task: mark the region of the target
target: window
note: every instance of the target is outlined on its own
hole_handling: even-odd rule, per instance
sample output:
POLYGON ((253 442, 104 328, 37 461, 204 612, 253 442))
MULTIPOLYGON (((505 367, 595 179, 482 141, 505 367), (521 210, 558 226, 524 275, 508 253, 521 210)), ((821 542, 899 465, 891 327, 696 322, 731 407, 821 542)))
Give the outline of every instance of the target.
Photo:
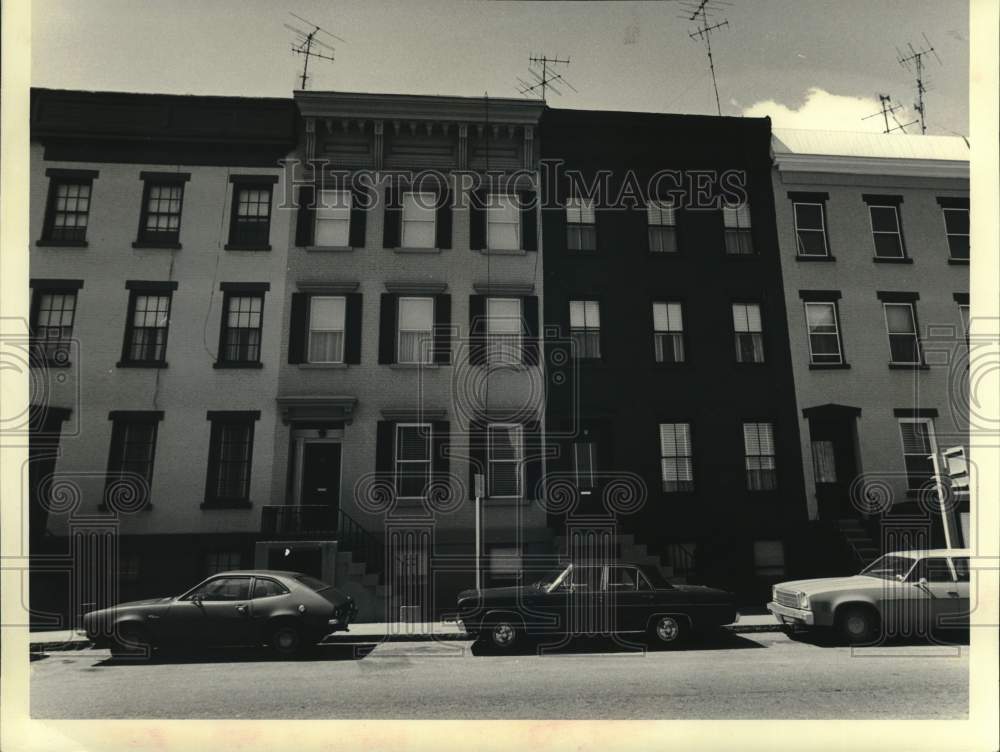
POLYGON ((205 556, 205 576, 210 576, 222 572, 241 569, 242 565, 242 556, 241 552, 233 550, 225 550, 221 551, 214 551, 208 552, 205 556))
POLYGON ((434 299, 430 297, 400 297, 398 303, 398 339, 397 362, 403 364, 428 364, 432 362, 433 351, 434 299))
POLYGON ((351 192, 343 190, 319 190, 318 195, 318 200, 315 210, 315 232, 314 243, 319 246, 346 248, 350 243, 351 192))
POLYGON ((970 217, 968 208, 949 208, 943 209, 946 234, 949 247, 950 258, 956 260, 969 260, 970 255, 970 217))
POLYGON ((497 250, 513 250, 520 249, 521 245, 520 217, 521 212, 514 197, 508 194, 493 194, 486 209, 487 231, 487 248, 497 250))
POLYGON ((891 364, 920 364, 922 360, 921 350, 916 323, 914 307, 912 303, 884 303, 885 317, 890 346, 891 364))
POLYGON ((654 350, 656 362, 665 363, 680 363, 685 361, 684 333, 682 311, 682 305, 678 302, 653 302, 654 350))
POLYGON ((764 363, 764 356, 761 314, 759 304, 733 303, 732 308, 735 337, 736 361, 744 363, 764 363))
POLYGON ((92 190, 92 178, 52 175, 42 240, 72 244, 83 244, 86 239, 92 190))
POLYGON ((432 426, 428 423, 396 424, 395 478, 397 498, 423 498, 431 478, 431 438, 432 426))
POLYGON ((344 363, 344 357, 346 302, 344 297, 311 296, 309 305, 308 363, 344 363))
POLYGON ((743 423, 747 489, 754 491, 775 489, 777 485, 775 451, 773 432, 773 424, 766 422, 743 423))
POLYGON ((574 591, 595 592, 600 591, 602 585, 603 575, 603 568, 599 566, 578 566, 574 565, 569 575, 563 582, 563 586, 571 586, 574 591))
POLYGON ((806 302, 804 306, 809 337, 810 362, 817 365, 828 364, 843 364, 843 357, 838 322, 837 306, 835 302, 806 302))
POLYGON ((206 495, 206 504, 229 503, 243 504, 249 501, 254 430, 254 421, 260 417, 258 412, 247 413, 222 411, 209 413, 208 417, 212 422, 210 442, 209 473, 206 495))
POLYGON ((829 255, 829 250, 825 222, 825 204, 818 203, 794 202, 793 209, 797 242, 797 253, 801 256, 813 256, 824 257, 829 255))
POLYGON ((934 466, 931 456, 937 451, 932 418, 904 418, 899 420, 904 462, 907 475, 907 491, 917 492, 934 479, 934 466))
POLYGON ((146 364, 153 365, 165 363, 165 357, 171 305, 171 294, 167 292, 155 292, 151 290, 131 289, 130 296, 123 357, 123 362, 129 364, 146 364))
POLYGON ((188 601, 196 596, 205 601, 239 601, 249 599, 251 577, 219 577, 209 581, 187 596, 188 601))
POLYGON ((573 469, 575 482, 578 489, 583 490, 592 490, 595 486, 594 466, 595 462, 595 443, 589 442, 573 442, 572 447, 573 469))
POLYGON ((917 583, 922 578, 926 579, 928 583, 955 583, 955 576, 951 561, 945 557, 929 557, 919 560, 906 580, 917 583))
POLYGON ((436 194, 427 192, 410 192, 403 194, 402 211, 402 248, 434 248, 436 241, 436 203, 438 199, 436 194))
POLYGON ((520 364, 522 359, 521 348, 521 300, 516 298, 487 298, 486 313, 487 352, 488 362, 495 364, 520 364))
POLYGON ((754 253, 752 238, 752 232, 749 207, 746 203, 734 207, 726 206, 722 207, 724 224, 726 254, 745 255, 754 253))
POLYGON ((490 424, 487 429, 488 447, 488 494, 490 498, 520 498, 522 494, 522 481, 523 443, 522 426, 515 424, 490 424))
POLYGON ((960 317, 962 324, 962 329, 967 343, 968 343, 970 320, 970 306, 967 304, 959 304, 958 306, 960 317))
POLYGON ((837 479, 834 442, 827 440, 812 440, 811 445, 811 451, 815 483, 836 483, 837 479))
POLYGON ((674 253, 678 251, 678 243, 676 213, 673 203, 669 201, 649 201, 647 206, 648 242, 650 251, 656 253, 674 253))
POLYGON ((263 578, 254 578, 253 593, 252 597, 255 599, 282 595, 289 592, 285 586, 275 580, 263 578))
POLYGON ((694 491, 691 436, 689 423, 662 423, 659 425, 662 485, 665 492, 689 492, 694 491))
POLYGON ((113 424, 109 457, 107 482, 109 486, 117 482, 129 484, 137 498, 143 498, 147 501, 152 478, 158 423, 162 417, 162 413, 150 411, 146 412, 117 411, 110 414, 113 424))
POLYGON ((952 562, 955 570, 957 582, 969 582, 970 578, 969 557, 953 557, 952 562))
POLYGON ((596 219, 594 203, 593 199, 571 198, 567 200, 566 211, 567 235, 567 249, 573 251, 596 251, 596 219))
POLYGON ((609 568, 608 579, 608 590, 625 591, 637 591, 640 578, 639 571, 632 567, 613 566, 609 568))
POLYGON ((63 365, 68 363, 77 301, 77 294, 75 290, 57 290, 35 291, 35 311, 33 332, 36 345, 47 363, 63 365))
POLYGON ((899 220, 898 207, 894 205, 881 205, 869 204, 869 211, 875 249, 875 257, 882 259, 896 259, 905 258, 905 254, 899 220))
POLYGON ((179 173, 174 177, 149 176, 144 173, 144 184, 138 236, 138 245, 154 245, 173 246, 178 244, 179 240, 184 184, 189 176, 179 173))
POLYGON ((757 577, 783 577, 785 573, 785 558, 783 542, 776 540, 759 540, 753 542, 754 572, 757 577))
POLYGON ((255 364, 260 363, 263 293, 252 294, 227 294, 225 298, 221 354, 220 361, 225 364, 255 364))
POLYGON ((597 359, 601 358, 600 337, 600 307, 597 301, 574 301, 569 302, 570 310, 570 335, 575 345, 575 357, 582 359, 597 359))
POLYGON ((243 176, 235 176, 237 180, 234 185, 230 225, 230 236, 227 248, 244 249, 269 249, 270 219, 271 214, 272 184, 277 179, 248 180, 243 176))

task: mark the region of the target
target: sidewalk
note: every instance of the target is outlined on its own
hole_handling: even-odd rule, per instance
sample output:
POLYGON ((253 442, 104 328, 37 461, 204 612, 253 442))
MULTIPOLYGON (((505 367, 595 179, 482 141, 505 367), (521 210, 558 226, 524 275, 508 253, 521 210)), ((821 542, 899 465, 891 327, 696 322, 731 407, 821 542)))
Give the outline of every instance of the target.
MULTIPOLYGON (((468 636, 457 624, 444 622, 424 623, 365 623, 351 624, 349 632, 336 632, 326 637, 322 642, 329 644, 368 642, 394 642, 448 640, 469 640, 468 636)), ((72 630, 32 632, 30 636, 30 651, 35 652, 88 649, 92 646, 85 636, 72 630)), ((772 614, 760 614, 740 615, 739 621, 724 628, 736 633, 771 632, 782 631, 780 626, 772 614)))

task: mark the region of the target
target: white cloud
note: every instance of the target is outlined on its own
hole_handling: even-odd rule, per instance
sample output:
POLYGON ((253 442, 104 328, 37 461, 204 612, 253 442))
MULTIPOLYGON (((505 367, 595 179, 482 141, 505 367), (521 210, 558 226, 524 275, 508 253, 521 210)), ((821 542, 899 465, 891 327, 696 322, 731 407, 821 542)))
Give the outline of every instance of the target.
MULTIPOLYGON (((885 123, 881 113, 881 104, 877 97, 856 97, 833 94, 818 87, 812 87, 807 91, 804 103, 796 109, 772 100, 761 101, 744 108, 742 114, 748 117, 770 116, 774 127, 852 131, 883 132, 885 123), (863 119, 874 113, 878 116, 863 119)), ((900 123, 907 124, 915 119, 907 106, 894 112, 900 123)), ((888 119, 891 128, 896 126, 891 114, 888 119)), ((917 126, 913 126, 906 131, 914 133, 917 126)))

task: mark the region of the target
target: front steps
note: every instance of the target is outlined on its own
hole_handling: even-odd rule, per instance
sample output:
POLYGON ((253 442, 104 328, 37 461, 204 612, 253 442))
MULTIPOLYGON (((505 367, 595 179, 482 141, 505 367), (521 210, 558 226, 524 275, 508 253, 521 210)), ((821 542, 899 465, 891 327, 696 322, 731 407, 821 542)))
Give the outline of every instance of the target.
POLYGON ((848 548, 854 556, 859 568, 864 568, 881 555, 879 545, 873 540, 861 521, 854 519, 841 519, 836 522, 841 535, 848 548))
POLYGON ((387 589, 380 581, 380 575, 369 571, 367 563, 362 561, 354 561, 352 551, 338 551, 336 556, 335 575, 335 587, 354 599, 358 609, 356 621, 360 623, 379 622, 387 621, 385 612, 387 589))

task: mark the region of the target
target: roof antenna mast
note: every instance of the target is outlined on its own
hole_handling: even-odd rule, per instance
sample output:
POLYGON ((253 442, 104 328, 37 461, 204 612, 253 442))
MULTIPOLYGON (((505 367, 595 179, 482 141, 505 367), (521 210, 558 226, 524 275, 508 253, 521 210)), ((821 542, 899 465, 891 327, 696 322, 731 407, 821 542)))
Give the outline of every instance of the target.
POLYGON ((884 134, 888 134, 894 131, 899 130, 905 133, 905 128, 918 122, 913 120, 909 123, 901 124, 894 114, 897 110, 901 109, 901 105, 891 104, 891 96, 887 94, 878 94, 882 109, 878 112, 862 118, 863 121, 881 115, 884 120, 884 134), (895 123, 895 127, 890 127, 889 120, 890 114, 895 123))
POLYGON ((564 85, 576 93, 576 88, 560 74, 553 72, 549 67, 555 65, 570 65, 570 59, 550 58, 544 55, 530 55, 529 60, 529 73, 536 79, 533 83, 518 77, 518 92, 525 96, 541 91, 541 101, 545 102, 548 89, 550 89, 557 94, 562 94, 555 84, 564 85), (538 66, 541 66, 541 71, 537 70, 538 66))
POLYGON ((697 2, 688 2, 682 4, 686 12, 682 18, 688 21, 698 21, 700 25, 693 32, 689 33, 689 37, 696 40, 704 40, 712 78, 718 115, 722 116, 712 50, 710 40, 711 33, 729 25, 727 19, 723 19, 721 22, 711 23, 710 14, 717 9, 717 5, 732 5, 724 0, 701 0, 697 2))
POLYGON ((924 76, 925 58, 932 54, 940 65, 941 60, 934 48, 927 39, 926 34, 922 34, 926 46, 916 50, 910 42, 907 46, 909 52, 908 56, 897 48, 897 62, 905 69, 915 74, 916 81, 917 101, 913 107, 919 114, 922 135, 926 133, 926 125, 924 95, 927 90, 927 81, 924 76))
POLYGON ((303 68, 300 77, 300 89, 305 90, 309 77, 308 72, 310 58, 334 61, 335 48, 316 35, 322 34, 333 40, 344 42, 347 41, 327 31, 316 24, 290 12, 291 16, 313 30, 307 32, 286 22, 283 26, 296 35, 295 41, 291 46, 292 52, 303 56, 304 60, 303 68))

